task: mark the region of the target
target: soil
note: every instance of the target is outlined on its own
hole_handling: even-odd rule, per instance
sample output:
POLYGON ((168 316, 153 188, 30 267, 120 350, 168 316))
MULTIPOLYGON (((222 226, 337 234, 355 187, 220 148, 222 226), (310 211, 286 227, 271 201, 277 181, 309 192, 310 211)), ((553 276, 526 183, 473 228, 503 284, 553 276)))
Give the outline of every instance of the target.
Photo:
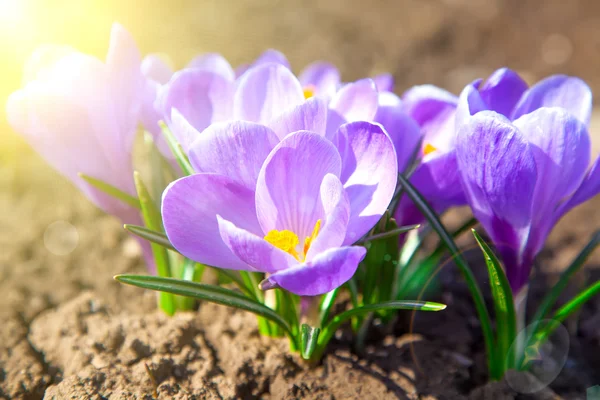
MULTIPOLYGON (((123 232, 118 221, 99 212, 63 178, 57 175, 13 135, 0 135, 0 269, 0 398, 15 399, 149 399, 153 398, 176 399, 353 399, 584 399, 586 389, 600 383, 600 298, 593 299, 565 324, 569 339, 568 358, 558 377, 536 394, 517 393, 507 381, 488 384, 480 329, 466 287, 450 263, 440 272, 441 290, 431 298, 449 304, 445 312, 416 314, 402 313, 392 331, 374 329, 362 354, 353 351, 349 331, 340 331, 320 365, 311 368, 289 351, 286 340, 259 337, 254 316, 204 302, 197 313, 181 313, 170 319, 155 310, 155 294, 116 283, 111 277, 118 273, 144 273, 137 243, 123 232)), ((175 63, 182 64, 200 50, 221 50, 235 62, 247 61, 265 47, 276 47, 287 53, 295 67, 322 57, 340 65, 347 80, 390 69, 394 74, 400 91, 411 85, 430 81, 456 91, 474 77, 483 76, 502 64, 515 67, 532 81, 551 73, 562 72, 579 75, 599 91, 598 61, 600 4, 596 1, 518 1, 414 0, 347 3, 315 0, 268 4, 264 1, 238 2, 234 13, 228 2, 202 2, 203 9, 193 2, 169 12, 173 20, 165 21, 165 7, 148 8, 144 23, 157 27, 156 32, 142 34, 137 10, 116 9, 106 13, 130 27, 145 51, 173 51, 173 37, 182 38, 174 52, 175 63), (228 18, 240 23, 218 25, 228 18)), ((545 291, 555 283, 562 270, 584 245, 600 220, 600 197, 567 215, 554 231, 538 261, 530 293, 529 316, 545 291)), ((600 277, 600 251, 574 280, 569 292, 600 277)), ((597 152, 600 147, 600 110, 595 111, 591 132, 597 152)), ((477 266, 478 255, 467 236, 459 242, 477 266)), ((465 209, 448 214, 446 220, 451 227, 465 216, 465 209)), ((477 268, 482 287, 486 288, 485 268, 477 268)), ((525 377, 534 386, 535 377, 525 377)))

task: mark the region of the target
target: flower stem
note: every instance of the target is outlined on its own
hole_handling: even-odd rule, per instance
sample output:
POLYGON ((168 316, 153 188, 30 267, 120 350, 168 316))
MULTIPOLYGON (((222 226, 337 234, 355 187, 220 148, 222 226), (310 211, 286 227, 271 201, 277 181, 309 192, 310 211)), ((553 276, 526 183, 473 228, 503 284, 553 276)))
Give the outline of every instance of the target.
POLYGON ((514 301, 516 316, 516 344, 514 347, 516 355, 515 360, 519 360, 522 356, 525 349, 525 342, 527 339, 527 335, 523 331, 526 327, 526 310, 528 291, 528 285, 525 285, 514 297, 514 301))
POLYGON ((321 328, 320 317, 320 296, 301 296, 300 313, 301 317, 300 322, 302 324, 306 324, 314 328, 321 328))

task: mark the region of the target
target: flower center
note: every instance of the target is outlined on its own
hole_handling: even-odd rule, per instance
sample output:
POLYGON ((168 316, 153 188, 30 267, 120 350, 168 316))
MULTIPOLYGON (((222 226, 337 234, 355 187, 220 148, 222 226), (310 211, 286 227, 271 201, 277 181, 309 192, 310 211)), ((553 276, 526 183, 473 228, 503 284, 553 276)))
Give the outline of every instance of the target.
POLYGON ((321 221, 319 218, 316 223, 311 236, 305 238, 303 248, 301 253, 298 253, 296 249, 299 243, 299 238, 295 233, 289 230, 281 230, 283 231, 273 230, 269 231, 264 238, 267 242, 291 255, 300 262, 304 262, 307 253, 312 243, 318 235, 320 229, 321 221))
POLYGON ((426 143, 423 149, 423 154, 426 155, 431 154, 431 153, 436 151, 438 149, 432 145, 428 143, 426 143))
POLYGON ((314 85, 310 84, 306 86, 303 89, 304 98, 307 99, 308 99, 314 96, 316 91, 316 87, 314 85))

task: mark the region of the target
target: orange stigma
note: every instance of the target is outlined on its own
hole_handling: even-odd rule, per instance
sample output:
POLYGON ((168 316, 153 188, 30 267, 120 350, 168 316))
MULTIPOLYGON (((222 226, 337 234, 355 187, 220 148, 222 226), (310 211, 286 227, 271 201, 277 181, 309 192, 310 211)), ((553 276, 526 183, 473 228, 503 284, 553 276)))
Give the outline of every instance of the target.
POLYGON ((291 255, 300 262, 304 262, 311 245, 316 238, 319 232, 321 224, 320 218, 316 223, 311 236, 305 238, 302 253, 299 254, 296 249, 299 243, 299 238, 294 232, 287 230, 277 231, 279 230, 270 230, 264 238, 267 242, 291 255))

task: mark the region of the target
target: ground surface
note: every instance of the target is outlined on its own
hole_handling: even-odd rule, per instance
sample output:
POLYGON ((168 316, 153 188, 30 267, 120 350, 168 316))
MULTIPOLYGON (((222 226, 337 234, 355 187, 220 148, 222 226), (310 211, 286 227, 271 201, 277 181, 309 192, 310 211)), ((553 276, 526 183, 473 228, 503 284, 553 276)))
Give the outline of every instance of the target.
MULTIPOLYGON (((310 370, 295 356, 289 356, 286 342, 258 337, 253 317, 206 304, 197 314, 188 313, 169 319, 154 310, 154 295, 113 282, 113 274, 144 271, 135 242, 122 233, 119 222, 100 213, 65 181, 28 150, 27 146, 10 132, 0 136, 0 398, 152 398, 305 398, 512 399, 518 395, 504 383, 486 385, 479 329, 463 286, 451 271, 444 271, 444 286, 439 298, 450 305, 444 313, 417 317, 412 334, 405 319, 400 320, 393 335, 374 336, 362 358, 350 352, 346 335, 334 342, 322 365, 310 370)), ((432 0, 353 2, 347 1, 298 1, 176 2, 167 6, 152 3, 141 9, 105 2, 100 14, 77 14, 75 3, 66 1, 47 11, 47 24, 63 24, 85 30, 86 17, 97 21, 89 29, 118 20, 130 28, 144 51, 169 51, 178 65, 182 65, 198 51, 222 51, 236 63, 249 60, 267 46, 286 51, 296 70, 314 59, 326 59, 339 65, 348 80, 383 71, 394 72, 400 92, 413 84, 433 82, 455 91, 471 80, 506 64, 519 70, 531 81, 551 73, 562 72, 579 75, 600 91, 600 75, 596 74, 600 59, 600 4, 596 1, 502 1, 432 0)), ((581 320, 566 324, 571 333, 569 359, 554 384, 532 398, 584 398, 584 388, 600 383, 600 300, 596 299, 581 311, 581 320)), ((553 233, 538 264, 532 296, 532 306, 600 224, 599 198, 567 216, 553 233)), ((582 284, 585 278, 599 279, 600 254, 596 254, 575 284, 582 284)), ((598 150, 600 133, 597 110, 592 132, 598 150)), ((55 41, 78 43, 56 34, 48 36, 55 41)), ((10 82, 11 90, 19 86, 16 79, 10 82)))

